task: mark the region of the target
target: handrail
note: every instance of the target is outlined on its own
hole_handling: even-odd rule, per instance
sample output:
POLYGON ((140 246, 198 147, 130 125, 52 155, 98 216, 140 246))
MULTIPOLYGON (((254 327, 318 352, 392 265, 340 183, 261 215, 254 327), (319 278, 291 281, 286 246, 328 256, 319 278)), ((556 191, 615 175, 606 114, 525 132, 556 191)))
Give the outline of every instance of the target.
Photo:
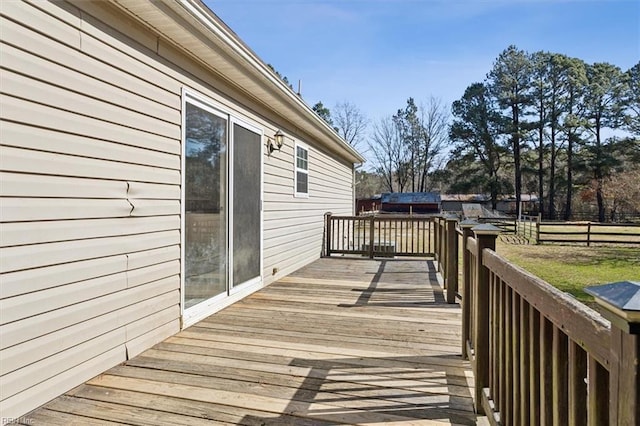
POLYGON ((496 253, 494 244, 500 230, 487 225, 475 226, 461 223, 463 248, 462 315, 462 355, 471 361, 475 378, 474 402, 477 411, 486 414, 491 425, 536 425, 543 424, 576 425, 634 425, 640 423, 639 405, 640 399, 638 356, 640 324, 628 321, 640 321, 619 308, 605 308, 614 320, 609 321, 595 311, 496 253))
POLYGON ((483 251, 483 263, 496 277, 504 282, 521 297, 525 298, 527 303, 536 309, 543 311, 546 318, 559 328, 570 338, 595 357, 597 361, 604 365, 610 365, 610 323, 595 311, 582 303, 520 267, 511 263, 494 251, 487 250, 483 251))
POLYGON ((489 272, 489 288, 485 294, 478 293, 476 304, 487 304, 490 308, 489 320, 483 324, 475 324, 476 327, 489 327, 489 348, 486 359, 481 359, 483 354, 476 354, 474 362, 486 365, 491 373, 480 395, 483 411, 499 413, 500 425, 513 425, 542 423, 565 424, 579 424, 589 418, 607 418, 601 411, 609 411, 609 406, 588 404, 588 400, 614 391, 609 385, 608 373, 614 361, 611 346, 611 325, 595 312, 531 274, 512 264, 489 249, 484 249, 481 254, 483 267, 489 272), (603 379, 584 382, 590 376, 589 370, 603 379))

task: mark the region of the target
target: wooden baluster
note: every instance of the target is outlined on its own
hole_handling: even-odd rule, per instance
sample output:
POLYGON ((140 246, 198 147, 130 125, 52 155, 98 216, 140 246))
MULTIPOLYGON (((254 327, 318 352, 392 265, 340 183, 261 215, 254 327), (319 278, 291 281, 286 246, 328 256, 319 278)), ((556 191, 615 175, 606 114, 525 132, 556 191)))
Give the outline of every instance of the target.
POLYGON ((568 425, 568 340, 566 335, 557 327, 553 327, 553 357, 552 368, 553 384, 552 391, 554 404, 553 407, 553 425, 568 425))
POLYGON ((369 222, 369 240, 368 255, 370 259, 373 259, 374 255, 374 249, 373 251, 374 246, 375 232, 375 216, 371 215, 369 222))
POLYGON ((529 425, 534 426, 540 425, 540 388, 540 355, 541 351, 540 342, 540 315, 539 311, 530 306, 529 321, 529 344, 530 348, 529 355, 529 379, 530 383, 529 406, 529 425))
POLYGON ((507 403, 507 392, 509 391, 506 387, 506 353, 505 349, 506 345, 505 324, 505 306, 504 302, 506 293, 506 286, 504 282, 498 278, 498 292, 497 296, 498 300, 498 308, 496 313, 498 321, 498 348, 497 352, 498 360, 498 388, 497 386, 498 409, 501 415, 501 418, 507 403))
POLYGON ((502 421, 506 408, 508 399, 507 395, 511 390, 506 387, 507 379, 506 375, 507 369, 506 332, 506 307, 505 303, 507 287, 503 281, 498 279, 499 284, 498 299, 498 303, 499 305, 497 314, 499 327, 498 346, 498 375, 499 387, 498 385, 499 410, 502 421))
POLYGON ((540 424, 544 426, 551 426, 553 423, 553 381, 552 366, 553 354, 552 350, 553 344, 553 324, 544 317, 542 313, 540 315, 540 364, 539 368, 540 374, 540 424))
POLYGON ((520 346, 519 349, 519 360, 518 362, 520 367, 519 372, 520 392, 520 418, 515 420, 518 424, 525 425, 530 425, 529 403, 530 397, 530 360, 529 355, 531 346, 529 337, 530 331, 530 306, 526 298, 520 297, 520 324, 519 337, 518 341, 520 346))
POLYGON ((569 413, 568 421, 570 426, 579 426, 584 425, 587 418, 587 386, 586 382, 587 370, 587 357, 586 352, 576 343, 570 340, 568 353, 569 359, 569 369, 568 373, 569 387, 568 401, 569 413))
POLYGON ((513 333, 513 322, 511 304, 512 291, 510 287, 505 284, 503 304, 504 304, 504 324, 505 332, 504 349, 505 369, 504 367, 505 384, 504 388, 505 392, 505 406, 500 408, 501 418, 504 425, 513 425, 513 395, 515 388, 513 382, 513 359, 512 355, 513 333))
POLYGON ((490 396, 495 405, 498 398, 498 391, 497 391, 499 382, 498 377, 498 335, 499 331, 498 324, 498 318, 497 313, 499 309, 499 304, 497 299, 498 295, 498 282, 499 280, 495 273, 491 272, 489 285, 490 315, 489 340, 490 344, 489 357, 489 382, 490 396))
POLYGON ((588 420, 587 424, 590 426, 605 426, 609 425, 609 375, 606 369, 596 361, 594 357, 588 356, 588 420))
POLYGON ((521 367, 520 360, 520 342, 521 338, 520 331, 521 314, 520 309, 520 300, 518 294, 512 290, 511 299, 512 339, 511 343, 512 359, 512 392, 513 396, 512 401, 512 405, 513 409, 511 414, 512 424, 519 424, 520 414, 521 416, 520 391, 520 371, 521 367))

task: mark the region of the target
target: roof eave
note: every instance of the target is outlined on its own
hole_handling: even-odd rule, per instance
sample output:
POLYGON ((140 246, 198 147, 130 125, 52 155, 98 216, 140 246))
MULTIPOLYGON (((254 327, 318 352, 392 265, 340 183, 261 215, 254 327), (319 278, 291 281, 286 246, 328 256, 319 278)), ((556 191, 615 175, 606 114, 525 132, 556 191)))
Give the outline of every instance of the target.
POLYGON ((118 6, 132 16, 157 32, 187 54, 195 58, 213 71, 219 77, 293 124, 296 128, 317 140, 328 149, 338 154, 351 163, 361 163, 365 161, 364 157, 345 141, 295 93, 225 24, 199 0, 160 0, 152 2, 141 2, 137 0, 111 0, 118 6), (191 34, 188 49, 174 34, 191 34), (228 59, 224 68, 220 67, 220 61, 213 60, 222 56, 228 59))

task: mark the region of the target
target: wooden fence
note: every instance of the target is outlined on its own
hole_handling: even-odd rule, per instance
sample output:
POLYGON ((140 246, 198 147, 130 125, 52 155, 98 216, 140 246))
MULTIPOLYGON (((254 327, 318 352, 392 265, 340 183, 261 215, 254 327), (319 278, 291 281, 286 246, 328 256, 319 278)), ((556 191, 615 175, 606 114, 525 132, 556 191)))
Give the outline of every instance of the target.
POLYGON ((463 221, 455 228, 448 219, 436 219, 436 234, 443 233, 436 241, 435 253, 440 270, 450 277, 458 275, 457 255, 459 244, 462 245, 462 279, 460 293, 462 304, 462 355, 471 361, 475 377, 475 401, 477 410, 486 414, 493 425, 640 425, 640 377, 638 363, 640 342, 636 333, 640 332, 640 316, 615 307, 603 310, 611 322, 590 308, 508 261, 495 252, 495 241, 501 230, 491 225, 463 221))
POLYGON ((475 220, 482 224, 491 224, 499 228, 507 233, 516 233, 517 231, 518 222, 516 218, 506 217, 502 218, 498 217, 479 217, 475 220))
POLYGON ((372 258, 378 256, 433 256, 434 219, 430 216, 334 216, 329 212, 325 216, 325 229, 324 252, 327 256, 334 254, 355 254, 368 256, 372 258))
POLYGON ((534 241, 538 244, 549 243, 583 243, 589 246, 593 244, 640 244, 640 224, 628 223, 572 222, 542 222, 540 216, 523 216, 516 226, 516 233, 530 241, 534 241))
POLYGON ((533 240, 538 244, 539 232, 540 228, 539 227, 541 220, 540 215, 536 216, 522 215, 521 220, 517 221, 516 234, 526 238, 529 242, 533 240))
POLYGON ((606 223, 592 222, 538 222, 537 227, 537 243, 558 242, 585 243, 588 246, 599 243, 616 244, 640 244, 640 224, 634 224, 606 223))

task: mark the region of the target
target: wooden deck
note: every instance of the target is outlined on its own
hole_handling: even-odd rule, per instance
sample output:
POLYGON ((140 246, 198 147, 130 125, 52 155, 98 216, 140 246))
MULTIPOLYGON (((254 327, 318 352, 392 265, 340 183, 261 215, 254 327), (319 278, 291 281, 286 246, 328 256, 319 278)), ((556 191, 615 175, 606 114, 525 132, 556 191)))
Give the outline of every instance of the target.
POLYGON ((460 358, 460 310, 458 305, 445 305, 441 287, 436 282, 433 262, 425 260, 376 260, 324 258, 170 338, 151 349, 58 398, 24 417, 30 425, 109 424, 151 425, 155 424, 200 425, 223 424, 261 425, 390 424, 414 425, 447 424, 475 425, 470 388, 472 377, 468 363, 460 358))

